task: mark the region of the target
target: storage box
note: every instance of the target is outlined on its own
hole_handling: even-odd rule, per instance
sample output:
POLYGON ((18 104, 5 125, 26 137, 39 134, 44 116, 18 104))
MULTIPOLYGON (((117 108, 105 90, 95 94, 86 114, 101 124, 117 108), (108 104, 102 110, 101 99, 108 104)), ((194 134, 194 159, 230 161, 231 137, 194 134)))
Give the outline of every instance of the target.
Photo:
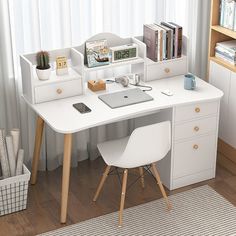
POLYGON ((6 215, 15 212, 20 211, 26 209, 28 192, 28 185, 30 178, 30 172, 26 167, 24 164, 23 169, 23 174, 21 175, 16 176, 0 180, 0 216, 6 215))

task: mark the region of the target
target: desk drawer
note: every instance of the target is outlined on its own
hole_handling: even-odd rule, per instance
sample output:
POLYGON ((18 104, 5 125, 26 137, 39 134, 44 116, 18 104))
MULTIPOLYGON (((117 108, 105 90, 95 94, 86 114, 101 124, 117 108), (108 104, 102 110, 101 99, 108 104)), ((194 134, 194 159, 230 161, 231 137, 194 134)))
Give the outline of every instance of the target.
POLYGON ((167 77, 171 77, 179 75, 182 75, 187 73, 187 61, 186 56, 183 56, 180 58, 169 60, 158 62, 154 62, 150 60, 148 61, 151 62, 147 64, 146 71, 146 80, 148 81, 165 78, 167 77))
POLYGON ((176 107, 175 112, 175 122, 189 120, 213 114, 216 114, 218 111, 218 101, 214 101, 216 102, 209 102, 205 103, 193 104, 192 105, 176 107))
POLYGON ((194 174, 209 169, 214 168, 215 164, 215 159, 216 139, 215 134, 213 135, 214 134, 203 137, 194 139, 194 140, 189 141, 176 144, 175 143, 174 150, 174 156, 173 158, 174 162, 174 166, 173 177, 176 178, 194 174))
POLYGON ((35 87, 35 103, 39 103, 54 100, 64 98, 72 96, 80 95, 82 93, 81 80, 82 79, 74 79, 76 80, 71 80, 69 81, 50 84, 45 85, 41 86, 35 87))
POLYGON ((174 139, 177 140, 194 137, 200 135, 210 133, 210 132, 215 133, 216 130, 217 118, 216 116, 208 118, 200 119, 189 122, 183 124, 175 125, 174 139))

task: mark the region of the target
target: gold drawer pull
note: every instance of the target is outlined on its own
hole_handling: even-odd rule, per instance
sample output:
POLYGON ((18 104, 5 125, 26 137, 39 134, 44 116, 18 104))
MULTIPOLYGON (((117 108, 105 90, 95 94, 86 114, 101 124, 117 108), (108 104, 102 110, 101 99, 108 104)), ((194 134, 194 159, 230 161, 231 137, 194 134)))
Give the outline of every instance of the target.
POLYGON ((199 131, 199 127, 197 126, 195 126, 194 129, 194 131, 198 132, 199 131))
POLYGON ((200 108, 198 107, 196 107, 195 110, 196 113, 199 113, 200 112, 200 108))
POLYGON ((62 92, 62 89, 58 89, 55 91, 59 94, 63 93, 62 92))
POLYGON ((167 73, 171 72, 170 71, 170 69, 168 68, 166 68, 163 70, 167 73))
POLYGON ((193 147, 196 151, 199 147, 197 144, 194 144, 193 147))

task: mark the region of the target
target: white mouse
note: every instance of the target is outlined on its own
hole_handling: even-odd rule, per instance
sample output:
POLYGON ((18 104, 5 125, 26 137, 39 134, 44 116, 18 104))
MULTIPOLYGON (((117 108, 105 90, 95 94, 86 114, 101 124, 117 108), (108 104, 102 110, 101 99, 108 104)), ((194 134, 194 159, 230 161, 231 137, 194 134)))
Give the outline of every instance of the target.
POLYGON ((166 89, 167 90, 162 90, 161 93, 163 93, 165 95, 169 96, 173 96, 173 94, 170 90, 166 89))

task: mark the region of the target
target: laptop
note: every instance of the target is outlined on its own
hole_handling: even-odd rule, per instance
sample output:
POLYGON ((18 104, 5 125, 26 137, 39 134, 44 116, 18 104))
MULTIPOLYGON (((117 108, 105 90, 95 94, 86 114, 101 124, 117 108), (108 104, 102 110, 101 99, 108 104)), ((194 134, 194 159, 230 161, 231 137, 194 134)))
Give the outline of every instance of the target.
POLYGON ((110 93, 98 96, 99 99, 101 100, 111 108, 117 108, 126 106, 136 104, 153 100, 153 97, 152 97, 143 91, 139 88, 134 88, 136 89, 130 89, 118 92, 110 93))

